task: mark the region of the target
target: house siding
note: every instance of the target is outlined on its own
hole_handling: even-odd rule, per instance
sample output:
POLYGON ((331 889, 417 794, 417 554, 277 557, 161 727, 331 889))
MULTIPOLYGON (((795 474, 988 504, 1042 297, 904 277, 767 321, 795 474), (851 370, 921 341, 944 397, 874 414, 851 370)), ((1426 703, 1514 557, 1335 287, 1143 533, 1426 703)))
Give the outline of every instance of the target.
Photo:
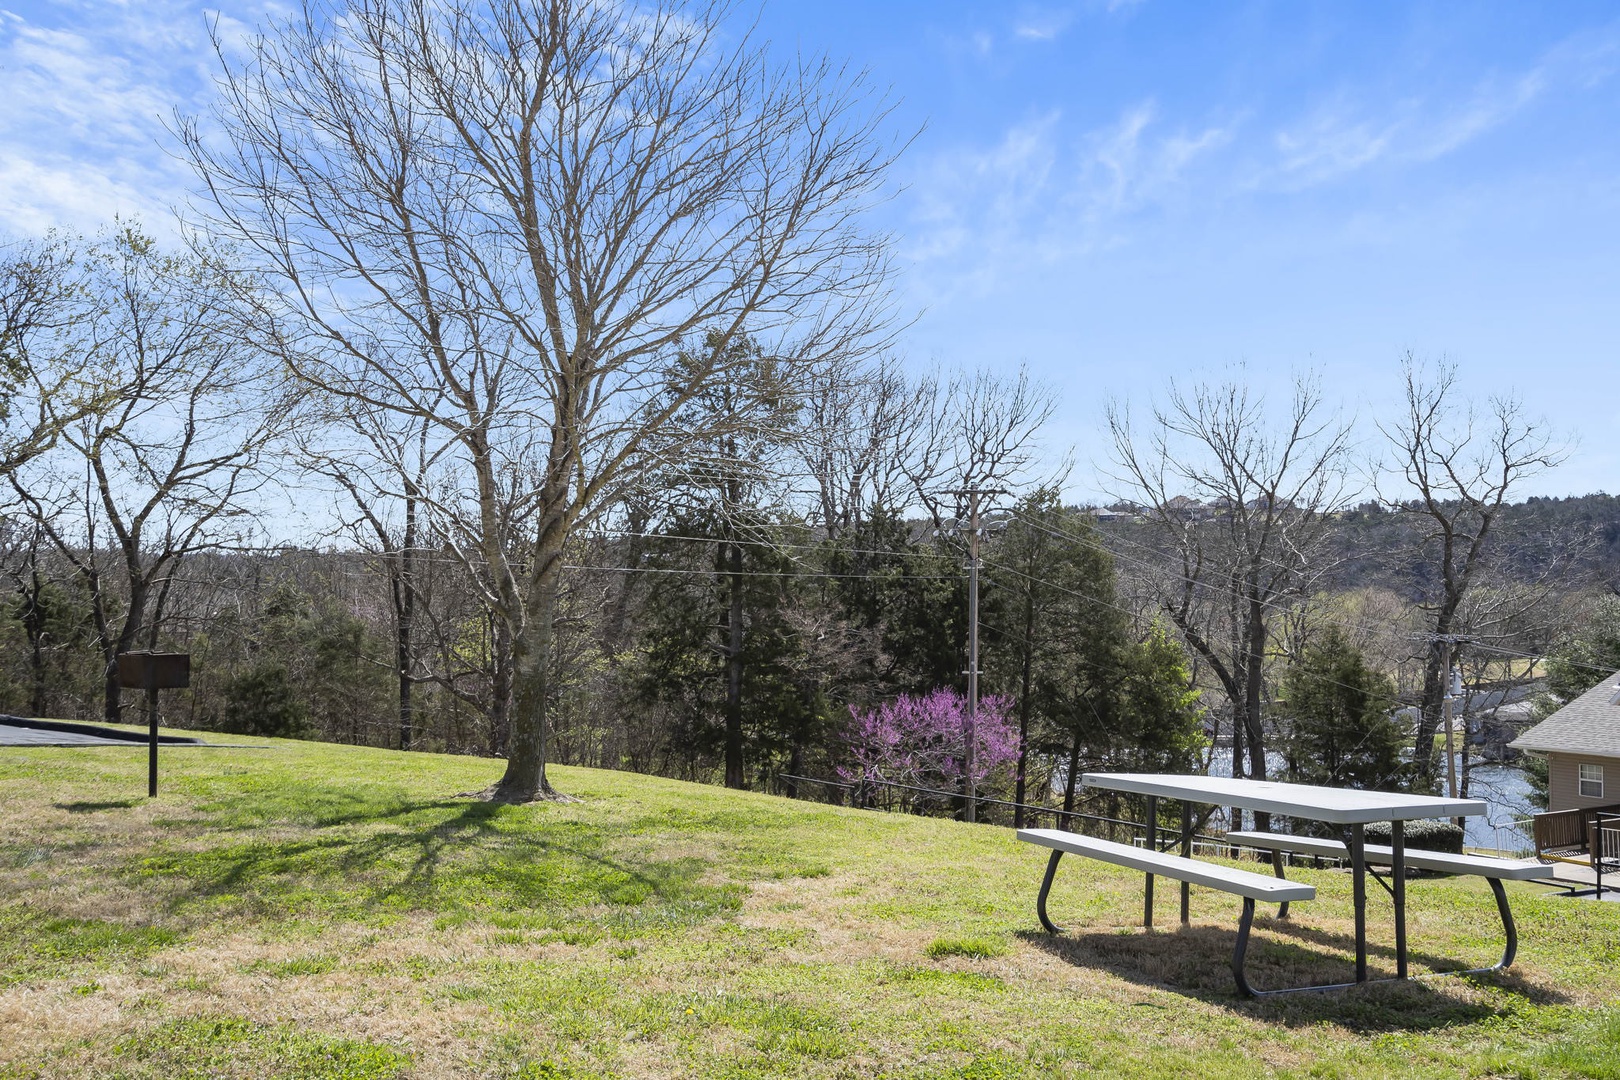
POLYGON ((1609 757, 1586 754, 1553 753, 1548 753, 1549 775, 1549 793, 1548 810, 1552 811, 1620 804, 1620 757, 1609 757), (1604 796, 1600 798, 1583 797, 1579 793, 1579 766, 1582 762, 1604 765, 1604 796))

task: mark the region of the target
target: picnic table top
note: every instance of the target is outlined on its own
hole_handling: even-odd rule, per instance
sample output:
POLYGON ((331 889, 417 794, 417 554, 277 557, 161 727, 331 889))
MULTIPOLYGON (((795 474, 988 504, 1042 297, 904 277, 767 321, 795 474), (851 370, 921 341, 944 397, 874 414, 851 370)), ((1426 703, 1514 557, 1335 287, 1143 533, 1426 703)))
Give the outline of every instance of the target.
POLYGON ((1083 787, 1229 806, 1339 824, 1481 815, 1487 812, 1485 801, 1330 787, 1217 776, 1133 773, 1084 773, 1081 779, 1083 787))

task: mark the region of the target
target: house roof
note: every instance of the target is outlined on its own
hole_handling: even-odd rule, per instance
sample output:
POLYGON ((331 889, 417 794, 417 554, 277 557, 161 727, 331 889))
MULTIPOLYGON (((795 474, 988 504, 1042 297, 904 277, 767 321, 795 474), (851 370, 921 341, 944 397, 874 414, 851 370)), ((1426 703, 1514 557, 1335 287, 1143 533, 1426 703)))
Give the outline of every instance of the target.
POLYGON ((1620 704, 1613 703, 1620 691, 1616 675, 1611 675, 1552 714, 1509 744, 1514 748, 1539 752, 1575 753, 1620 758, 1620 704))

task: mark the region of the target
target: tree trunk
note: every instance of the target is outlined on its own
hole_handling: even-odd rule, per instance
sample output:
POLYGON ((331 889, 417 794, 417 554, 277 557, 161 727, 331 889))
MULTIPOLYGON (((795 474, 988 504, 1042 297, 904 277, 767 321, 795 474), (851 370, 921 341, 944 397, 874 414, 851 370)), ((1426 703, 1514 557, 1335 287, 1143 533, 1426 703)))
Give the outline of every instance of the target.
POLYGON ((511 679, 512 689, 511 728, 507 749, 507 769, 490 796, 495 802, 520 803, 556 796, 546 777, 546 714, 551 675, 548 660, 554 637, 553 619, 557 605, 561 567, 561 542, 550 553, 535 552, 542 565, 535 579, 522 631, 511 635, 511 679))
POLYGON ((29 643, 31 682, 30 705, 31 716, 42 717, 46 714, 47 677, 44 659, 44 641, 47 630, 45 623, 45 614, 41 606, 43 586, 36 566, 31 567, 30 584, 24 598, 25 603, 22 620, 29 643))
MULTIPOLYGON (((1262 699, 1263 669, 1268 631, 1262 600, 1251 594, 1249 603, 1248 654, 1246 661, 1247 673, 1243 722, 1246 730, 1249 758, 1249 777, 1263 781, 1267 778, 1266 741, 1263 723, 1263 703, 1262 699)), ((1259 831, 1270 831, 1269 813, 1257 810, 1254 814, 1255 829, 1259 831)))
MULTIPOLYGON (((1235 703, 1231 718, 1232 737, 1231 760, 1230 772, 1234 779, 1243 778, 1245 774, 1245 736, 1246 726, 1239 714, 1239 710, 1235 703)), ((1244 812, 1242 807, 1228 807, 1229 830, 1240 831, 1244 828, 1244 812)))
MULTIPOLYGON (((1072 813, 1074 809, 1079 773, 1080 736, 1076 732, 1071 743, 1067 773, 1065 778, 1064 809, 1066 813, 1072 813)), ((1062 827, 1069 830, 1072 818, 1065 816, 1062 827)))
POLYGON ((514 690, 513 636, 506 621, 498 615, 491 614, 492 675, 489 737, 492 757, 506 756, 511 732, 514 690))
MULTIPOLYGON (((547 715, 552 678, 550 661, 555 638, 555 620, 559 602, 564 548, 569 530, 567 477, 571 469, 565 428, 575 419, 570 396, 558 404, 559 416, 548 461, 547 476, 539 503, 541 508, 537 537, 529 555, 531 561, 527 584, 520 596, 508 594, 508 610, 496 619, 497 645, 502 631, 509 635, 512 707, 506 772, 490 794, 494 801, 516 803, 558 797, 546 779, 547 743, 547 715), (520 607, 523 619, 517 628, 512 625, 513 610, 520 607)), ((499 542, 492 529, 485 542, 499 542)))
POLYGON ((743 754, 743 712, 742 708, 743 640, 742 550, 739 544, 721 545, 729 566, 728 640, 726 654, 725 755, 725 783, 728 788, 746 789, 743 754))
MULTIPOLYGON (((121 723, 121 688, 118 676, 117 654, 129 651, 134 642, 144 611, 146 596, 145 584, 132 575, 129 604, 122 625, 116 637, 112 637, 104 616, 97 620, 106 629, 102 639, 106 666, 104 670, 104 718, 108 723, 121 723)), ((105 600, 99 594, 99 579, 97 579, 97 593, 92 600, 99 611, 105 600)))
MULTIPOLYGON (((788 766, 788 774, 792 777, 803 775, 803 755, 804 747, 802 739, 796 736, 790 748, 790 754, 788 766)), ((798 798, 797 780, 789 779, 785 781, 785 793, 787 798, 798 798)))

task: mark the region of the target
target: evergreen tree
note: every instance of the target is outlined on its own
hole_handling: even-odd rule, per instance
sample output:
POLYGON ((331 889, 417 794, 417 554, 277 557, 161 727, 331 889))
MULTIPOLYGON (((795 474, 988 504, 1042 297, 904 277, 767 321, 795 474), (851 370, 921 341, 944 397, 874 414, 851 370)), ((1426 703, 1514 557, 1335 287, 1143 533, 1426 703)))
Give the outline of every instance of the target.
POLYGON ((1340 787, 1387 789, 1401 785, 1403 733, 1392 715, 1396 704, 1395 688, 1389 677, 1370 668, 1361 653, 1335 628, 1319 643, 1306 648, 1300 661, 1286 670, 1283 681, 1285 707, 1290 721, 1284 741, 1286 768, 1291 780, 1340 787))
POLYGON ((1546 664, 1546 686, 1548 697, 1537 703, 1538 715, 1543 717, 1585 692, 1609 674, 1620 669, 1620 596, 1606 596, 1596 602, 1585 619, 1556 643, 1548 653, 1546 664))
POLYGON ((988 599, 1000 606, 990 619, 1002 631, 994 636, 988 654, 995 689, 1014 698, 1021 748, 1015 768, 1015 802, 1025 802, 1030 790, 1039 790, 1037 772, 1051 773, 1050 764, 1064 760, 1065 808, 1072 808, 1080 765, 1116 737, 1120 719, 1129 634, 1126 618, 1116 601, 1114 564, 1087 517, 1063 510, 1056 489, 1040 489, 1021 502, 987 557, 988 599), (1047 770, 1034 768, 1043 759, 1047 770))

